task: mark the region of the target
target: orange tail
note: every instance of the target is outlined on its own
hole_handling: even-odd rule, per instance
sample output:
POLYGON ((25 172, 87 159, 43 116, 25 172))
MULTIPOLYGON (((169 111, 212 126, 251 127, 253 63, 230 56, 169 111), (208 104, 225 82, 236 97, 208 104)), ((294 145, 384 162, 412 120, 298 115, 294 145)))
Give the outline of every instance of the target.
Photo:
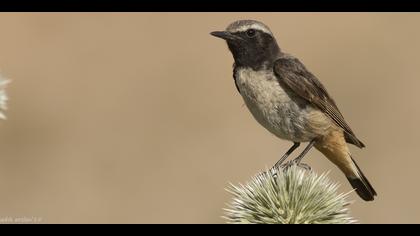
POLYGON ((351 156, 342 131, 331 131, 328 135, 327 135, 318 140, 315 146, 318 150, 322 153, 331 161, 340 168, 340 169, 345 175, 352 186, 352 187, 356 189, 356 193, 365 201, 372 201, 377 194, 370 183, 356 163, 351 156))

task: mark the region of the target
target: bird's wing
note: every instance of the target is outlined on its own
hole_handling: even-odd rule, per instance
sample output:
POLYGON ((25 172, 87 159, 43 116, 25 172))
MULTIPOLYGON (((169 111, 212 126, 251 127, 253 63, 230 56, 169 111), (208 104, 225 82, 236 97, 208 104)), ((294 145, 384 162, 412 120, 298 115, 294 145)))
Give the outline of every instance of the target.
POLYGON ((343 116, 339 110, 336 104, 319 80, 311 73, 304 66, 297 58, 288 55, 279 58, 275 61, 273 70, 279 82, 284 84, 290 88, 295 93, 312 104, 330 117, 334 121, 336 125, 340 127, 344 130, 346 141, 361 148, 366 147, 361 141, 357 139, 355 135, 349 126, 345 121, 343 116))

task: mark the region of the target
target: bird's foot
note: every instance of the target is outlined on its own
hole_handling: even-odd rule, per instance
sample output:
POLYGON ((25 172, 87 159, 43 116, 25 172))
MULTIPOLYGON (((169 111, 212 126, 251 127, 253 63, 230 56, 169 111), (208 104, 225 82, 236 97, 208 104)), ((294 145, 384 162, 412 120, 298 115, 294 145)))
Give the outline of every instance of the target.
POLYGON ((312 169, 308 164, 302 163, 297 160, 293 160, 286 162, 287 163, 281 165, 280 167, 285 170, 286 170, 292 166, 295 165, 308 171, 311 171, 312 169))
POLYGON ((262 175, 269 174, 270 174, 274 177, 277 177, 277 173, 281 170, 282 171, 284 171, 295 165, 306 170, 307 171, 312 171, 312 169, 308 164, 302 163, 295 159, 296 160, 292 160, 280 165, 275 165, 271 168, 269 169, 268 173, 266 172, 260 173, 259 176, 262 177, 262 175))

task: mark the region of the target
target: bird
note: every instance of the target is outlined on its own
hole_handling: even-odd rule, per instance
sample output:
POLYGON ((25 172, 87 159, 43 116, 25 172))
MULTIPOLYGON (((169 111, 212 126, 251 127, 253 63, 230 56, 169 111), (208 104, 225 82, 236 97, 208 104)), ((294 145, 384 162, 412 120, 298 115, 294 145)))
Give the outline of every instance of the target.
POLYGON ((234 60, 233 67, 233 77, 236 88, 242 97, 248 109, 258 123, 280 139, 291 141, 293 144, 274 166, 278 168, 290 166, 295 164, 304 168, 311 168, 300 161, 314 147, 324 155, 342 171, 357 194, 365 201, 373 201, 377 193, 351 155, 348 143, 364 149, 365 144, 357 138, 339 110, 337 104, 314 74, 310 72, 300 60, 292 55, 283 51, 279 46, 270 28, 262 22, 254 20, 239 20, 232 23, 224 30, 210 32, 211 35, 225 40, 234 60), (300 143, 309 143, 296 158, 284 164, 284 161, 302 144, 300 143))

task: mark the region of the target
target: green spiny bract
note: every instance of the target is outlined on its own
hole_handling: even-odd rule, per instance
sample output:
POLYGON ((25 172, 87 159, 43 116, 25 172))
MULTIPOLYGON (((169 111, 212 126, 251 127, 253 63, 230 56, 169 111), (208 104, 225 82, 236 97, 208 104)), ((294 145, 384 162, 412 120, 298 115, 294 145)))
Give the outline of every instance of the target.
POLYGON ((337 194, 338 184, 330 182, 325 173, 319 176, 312 172, 303 170, 296 166, 293 166, 285 170, 281 169, 273 169, 256 176, 247 184, 237 186, 231 185, 228 191, 233 194, 233 200, 229 205, 229 209, 225 209, 228 223, 274 224, 348 224, 357 222, 349 215, 347 207, 350 203, 346 200, 347 194, 337 194))

